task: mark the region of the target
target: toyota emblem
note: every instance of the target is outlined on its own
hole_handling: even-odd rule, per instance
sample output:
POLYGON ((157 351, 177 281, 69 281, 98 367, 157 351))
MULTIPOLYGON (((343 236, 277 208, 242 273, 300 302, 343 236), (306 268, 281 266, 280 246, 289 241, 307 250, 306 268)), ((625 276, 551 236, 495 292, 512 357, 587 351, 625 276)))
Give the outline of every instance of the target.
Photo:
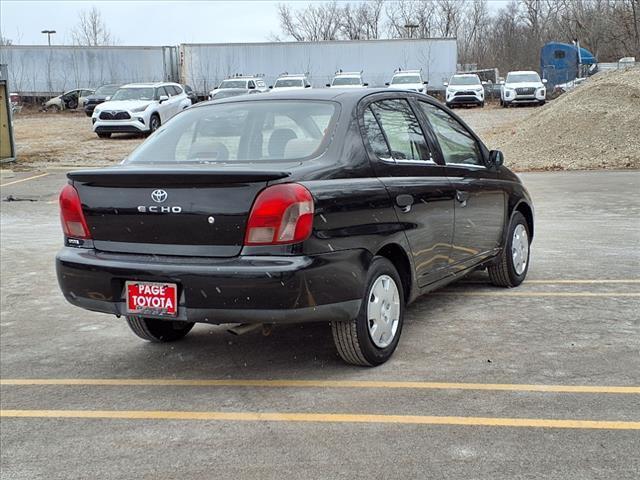
POLYGON ((168 195, 166 191, 161 189, 155 189, 151 194, 151 199, 157 203, 162 203, 167 200, 168 195))

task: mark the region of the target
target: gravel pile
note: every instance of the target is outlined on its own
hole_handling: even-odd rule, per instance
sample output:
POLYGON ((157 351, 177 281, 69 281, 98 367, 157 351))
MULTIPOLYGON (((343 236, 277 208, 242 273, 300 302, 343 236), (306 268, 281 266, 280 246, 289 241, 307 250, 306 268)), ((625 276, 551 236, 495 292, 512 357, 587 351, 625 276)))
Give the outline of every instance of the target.
POLYGON ((576 89, 541 107, 531 109, 533 113, 516 124, 496 128, 485 134, 488 146, 504 151, 506 165, 516 170, 554 170, 640 168, 640 67, 626 70, 596 74, 576 89))

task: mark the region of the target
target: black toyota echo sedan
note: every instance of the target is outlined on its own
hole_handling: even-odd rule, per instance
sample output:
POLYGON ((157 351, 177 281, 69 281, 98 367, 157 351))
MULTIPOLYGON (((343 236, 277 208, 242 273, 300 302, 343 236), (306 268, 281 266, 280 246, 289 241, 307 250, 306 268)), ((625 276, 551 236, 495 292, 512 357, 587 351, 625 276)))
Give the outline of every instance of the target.
POLYGON ((89 310, 124 316, 135 335, 153 342, 175 341, 185 336, 195 324, 329 322, 339 355, 348 363, 371 366, 383 363, 392 355, 399 341, 406 306, 416 298, 480 268, 487 268, 492 284, 513 288, 523 282, 529 267, 529 249, 534 230, 532 201, 520 179, 504 166, 500 151, 489 151, 473 131, 455 114, 427 95, 387 89, 338 90, 322 89, 244 96, 200 103, 173 117, 117 167, 72 172, 59 197, 65 245, 56 257, 60 288, 69 302, 89 310))

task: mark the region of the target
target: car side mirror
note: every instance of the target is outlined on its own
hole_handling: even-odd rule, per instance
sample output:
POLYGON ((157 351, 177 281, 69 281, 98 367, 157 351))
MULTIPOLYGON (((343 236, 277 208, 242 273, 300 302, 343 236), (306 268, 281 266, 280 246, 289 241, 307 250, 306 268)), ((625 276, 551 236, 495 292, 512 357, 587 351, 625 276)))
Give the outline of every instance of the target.
POLYGON ((105 99, 105 101, 109 101, 111 98, 111 96, 106 96, 105 99))
POLYGON ((504 85, 505 83, 505 81, 504 80, 500 80, 500 85, 504 85))
POLYGON ((390 83, 389 82, 385 82, 385 86, 390 86, 390 83))
POLYGON ((423 81, 424 86, 425 85, 428 85, 429 82, 427 81, 423 81))
POLYGON ((267 88, 272 89, 273 89, 273 86, 271 85, 267 88))
POLYGON ((161 95, 159 98, 159 103, 163 103, 165 101, 169 100, 169 97, 166 95, 161 95))
POLYGON ((328 83, 324 85, 327 87, 331 87, 332 86, 328 83))
POLYGON ((365 87, 368 87, 369 85, 369 83, 363 83, 364 88, 365 87))
POLYGON ((542 83, 545 84, 549 81, 546 79, 542 79, 542 83))
POLYGON ((305 88, 311 88, 311 86, 312 85, 309 84, 305 85, 304 89, 305 88))
POLYGON ((449 85, 448 82, 443 82, 443 86, 447 87, 449 85))
POLYGON ((504 163, 504 157, 503 153, 499 150, 491 150, 489 154, 489 158, 490 166, 497 168, 501 167, 504 163))
POLYGON ((482 86, 483 85, 486 85, 487 83, 487 81, 481 81, 482 86))

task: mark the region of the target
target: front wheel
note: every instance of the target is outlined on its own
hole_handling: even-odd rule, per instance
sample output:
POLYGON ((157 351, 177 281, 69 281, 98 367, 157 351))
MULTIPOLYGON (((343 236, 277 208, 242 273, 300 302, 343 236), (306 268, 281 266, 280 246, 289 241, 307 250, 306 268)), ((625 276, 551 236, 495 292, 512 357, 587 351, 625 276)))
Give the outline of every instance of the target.
POLYGON ((98 137, 102 139, 110 138, 111 137, 111 133, 105 132, 107 133, 103 132, 101 133, 97 133, 98 137))
POLYGON ((125 318, 131 330, 139 337, 145 340, 156 343, 172 342, 181 339, 186 336, 193 327, 195 323, 178 321, 162 320, 133 316, 129 316, 125 318))
POLYGON ((157 114, 153 114, 150 118, 149 129, 149 134, 151 134, 157 130, 160 127, 161 123, 160 118, 157 114))
POLYGON ((399 274, 394 266, 387 258, 377 256, 373 259, 369 270, 365 287, 365 295, 359 312, 356 318, 350 321, 331 322, 331 326, 335 345, 341 358, 348 363, 361 366, 375 366, 386 362, 393 354, 398 344, 402 328, 405 304, 404 299, 403 288, 399 274))
POLYGON ((499 258, 496 263, 488 267, 488 271, 490 280, 494 285, 509 288, 518 286, 523 282, 527 274, 530 262, 530 233, 528 224, 524 216, 519 212, 515 212, 510 223, 506 244, 499 258))

